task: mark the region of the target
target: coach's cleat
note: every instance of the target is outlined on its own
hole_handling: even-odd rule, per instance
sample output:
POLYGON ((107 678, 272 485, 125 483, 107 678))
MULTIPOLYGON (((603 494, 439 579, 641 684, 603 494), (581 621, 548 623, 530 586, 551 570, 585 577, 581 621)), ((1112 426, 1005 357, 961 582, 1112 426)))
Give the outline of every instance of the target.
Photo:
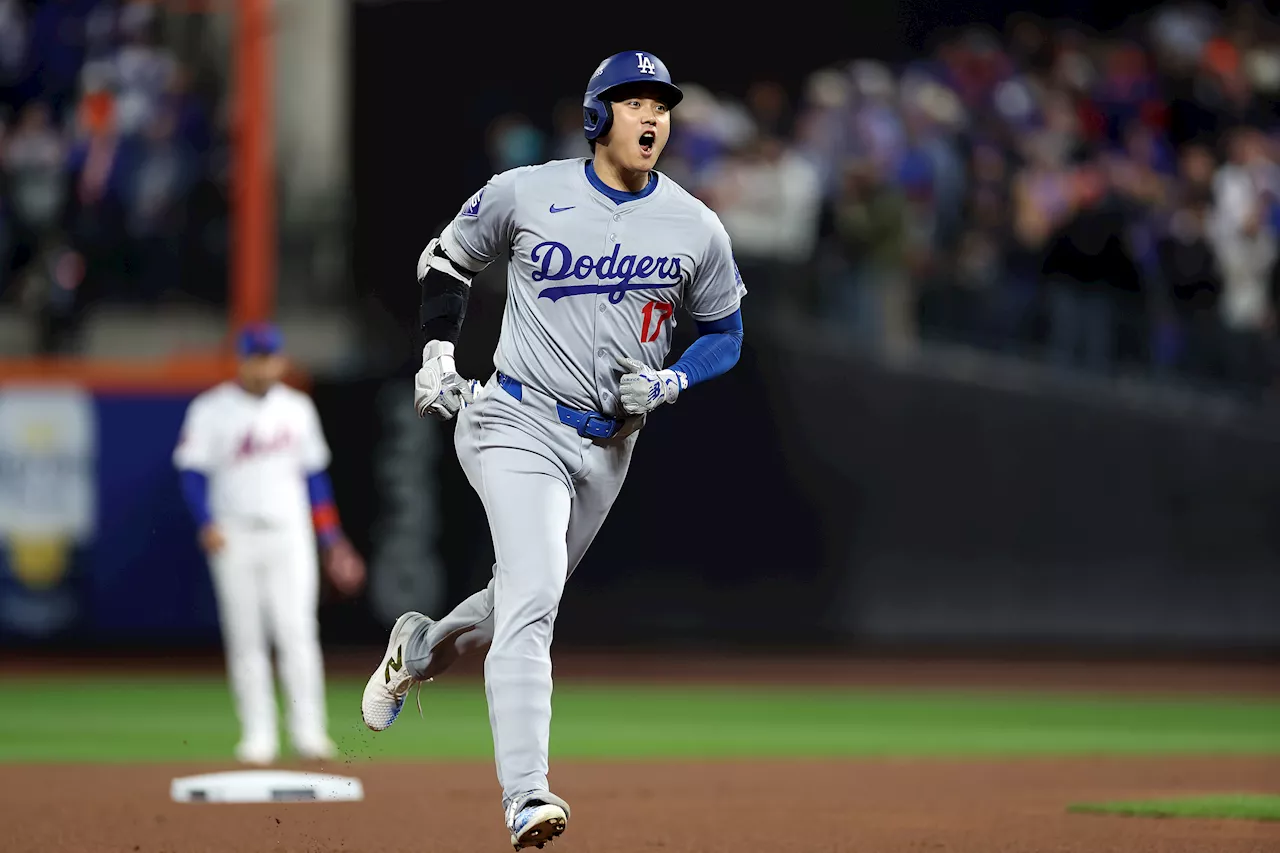
POLYGON ((294 743, 294 750, 299 760, 306 761, 325 761, 334 760, 339 754, 335 743, 325 735, 301 740, 294 743))
MULTIPOLYGON (((432 624, 432 620, 418 612, 410 612, 399 617, 392 629, 386 653, 380 665, 367 682, 361 704, 362 718, 368 728, 375 731, 385 730, 396 720, 403 707, 407 694, 415 682, 420 686, 424 681, 413 677, 404 661, 404 653, 409 639, 419 627, 432 624)), ((418 707, 421 716, 421 703, 419 690, 418 707)))
POLYGON ((541 849, 565 831, 569 814, 569 806, 565 801, 549 793, 539 793, 522 800, 514 800, 508 810, 507 826, 510 831, 513 849, 517 851, 530 847, 541 849))
POLYGON ((260 767, 265 767, 274 764, 278 756, 277 746, 265 740, 246 739, 237 744, 235 751, 236 760, 242 764, 260 767))

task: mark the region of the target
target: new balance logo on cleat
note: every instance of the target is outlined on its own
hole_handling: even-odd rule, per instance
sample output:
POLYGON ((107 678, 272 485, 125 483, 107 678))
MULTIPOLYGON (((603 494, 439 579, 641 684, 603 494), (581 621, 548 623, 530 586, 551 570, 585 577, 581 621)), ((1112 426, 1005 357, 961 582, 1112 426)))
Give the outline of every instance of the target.
MULTIPOLYGON (((404 660, 404 648, 411 640, 416 630, 427 630, 433 622, 415 610, 402 615, 393 626, 381 663, 370 675, 361 698, 361 711, 364 722, 373 731, 383 731, 396 720, 402 709, 409 690, 416 684, 420 687, 427 679, 416 679, 404 660)), ((421 714, 420 694, 417 705, 421 714)))
POLYGON ((388 659, 384 672, 385 683, 389 683, 391 679, 391 674, 392 670, 398 673, 402 668, 402 646, 398 646, 396 652, 396 657, 388 659))

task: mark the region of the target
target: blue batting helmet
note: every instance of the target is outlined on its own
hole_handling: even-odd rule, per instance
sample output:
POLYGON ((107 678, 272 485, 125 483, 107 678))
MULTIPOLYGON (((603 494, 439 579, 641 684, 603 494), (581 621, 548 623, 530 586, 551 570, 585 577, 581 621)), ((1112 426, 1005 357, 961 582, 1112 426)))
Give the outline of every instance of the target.
POLYGON ((279 328, 269 323, 256 323, 246 327, 241 331, 237 343, 237 352, 242 357, 249 357, 255 355, 270 355, 279 352, 283 345, 283 338, 279 328))
POLYGON ((612 123, 612 106, 607 96, 610 90, 630 83, 649 83, 664 91, 667 107, 672 109, 684 98, 681 90, 672 83, 671 77, 664 63, 651 53, 640 51, 629 51, 616 54, 603 61, 596 69, 589 81, 583 101, 584 129, 587 140, 593 140, 607 133, 612 123))

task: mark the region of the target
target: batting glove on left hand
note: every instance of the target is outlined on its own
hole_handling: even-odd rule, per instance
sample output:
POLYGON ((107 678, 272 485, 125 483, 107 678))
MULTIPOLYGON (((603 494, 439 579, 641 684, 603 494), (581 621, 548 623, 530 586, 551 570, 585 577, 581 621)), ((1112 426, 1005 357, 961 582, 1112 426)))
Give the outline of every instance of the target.
POLYGON ((621 402, 625 411, 630 414, 644 414, 652 411, 662 404, 674 403, 681 391, 688 387, 688 380, 685 374, 670 369, 656 370, 633 358, 619 357, 618 361, 627 372, 620 379, 621 402))
POLYGON ((480 386, 479 381, 461 378, 456 371, 452 343, 445 341, 431 341, 424 346, 422 367, 415 376, 415 407, 419 417, 431 416, 437 419, 446 421, 453 418, 460 410, 474 401, 480 386))

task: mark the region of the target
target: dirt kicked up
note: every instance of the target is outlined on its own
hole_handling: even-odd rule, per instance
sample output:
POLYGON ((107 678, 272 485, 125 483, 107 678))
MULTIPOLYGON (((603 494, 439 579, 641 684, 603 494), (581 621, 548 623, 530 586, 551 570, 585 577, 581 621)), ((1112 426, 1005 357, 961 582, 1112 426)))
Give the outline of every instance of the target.
MULTIPOLYGON (((1280 787, 1280 758, 1180 759, 1157 758, 990 761, 895 760, 672 763, 556 763, 552 781, 574 808, 568 832, 550 847, 559 853, 632 853, 655 849, 667 853, 822 852, 1087 853, 1273 853, 1280 850, 1280 823, 1149 819, 1067 814, 1066 806, 1083 800, 1130 799, 1221 791, 1273 791, 1280 787)), ((229 765, 0 766, 0 809, 6 853, 60 853, 66 851, 149 853, 468 853, 511 850, 496 800, 493 768, 489 763, 360 763, 328 765, 325 770, 361 778, 366 792, 364 802, 269 805, 177 804, 168 799, 172 777, 233 768, 229 765)))

